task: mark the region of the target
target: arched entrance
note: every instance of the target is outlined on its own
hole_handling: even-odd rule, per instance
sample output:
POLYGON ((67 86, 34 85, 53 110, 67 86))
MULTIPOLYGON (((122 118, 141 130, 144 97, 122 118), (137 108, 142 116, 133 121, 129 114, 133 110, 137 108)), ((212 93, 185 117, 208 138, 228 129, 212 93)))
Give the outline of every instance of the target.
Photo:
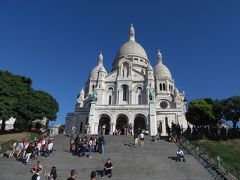
POLYGON ((146 117, 143 115, 137 115, 135 119, 134 120, 134 137, 138 137, 142 130, 146 130, 146 117))
POLYGON ((126 134, 126 133, 128 126, 128 117, 126 115, 122 114, 120 115, 119 115, 116 121, 116 130, 122 133, 120 134, 122 135, 126 134))
POLYGON ((101 116, 99 120, 98 132, 101 134, 109 135, 110 131, 110 117, 108 115, 104 114, 102 115, 101 116))

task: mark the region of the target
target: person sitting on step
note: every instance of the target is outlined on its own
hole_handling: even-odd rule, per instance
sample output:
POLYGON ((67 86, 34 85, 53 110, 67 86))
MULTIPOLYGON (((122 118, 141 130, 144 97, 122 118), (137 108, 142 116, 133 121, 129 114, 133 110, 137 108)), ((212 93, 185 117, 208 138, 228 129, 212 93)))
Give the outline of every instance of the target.
POLYGON ((179 161, 180 162, 182 158, 184 163, 185 161, 185 159, 183 150, 180 148, 179 148, 176 153, 177 157, 176 156, 176 161, 179 161))
POLYGON ((108 158, 106 164, 105 162, 104 169, 102 174, 102 178, 104 178, 104 175, 108 175, 109 178, 113 177, 112 176, 112 170, 113 166, 111 162, 110 158, 108 158))

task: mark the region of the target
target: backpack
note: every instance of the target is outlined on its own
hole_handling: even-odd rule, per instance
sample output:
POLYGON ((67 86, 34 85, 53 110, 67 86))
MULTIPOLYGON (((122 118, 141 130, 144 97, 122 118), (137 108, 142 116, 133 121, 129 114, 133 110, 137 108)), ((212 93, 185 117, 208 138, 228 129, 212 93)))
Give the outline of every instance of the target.
POLYGON ((37 177, 40 175, 37 174, 35 174, 33 175, 31 180, 37 180, 37 177))

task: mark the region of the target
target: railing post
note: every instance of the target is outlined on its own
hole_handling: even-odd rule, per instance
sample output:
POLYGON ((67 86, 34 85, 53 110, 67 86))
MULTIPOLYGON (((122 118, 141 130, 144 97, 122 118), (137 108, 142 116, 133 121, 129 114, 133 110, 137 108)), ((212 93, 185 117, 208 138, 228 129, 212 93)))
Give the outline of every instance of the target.
POLYGON ((220 168, 221 164, 221 159, 219 155, 217 155, 217 167, 220 168))
POLYGON ((200 151, 199 146, 197 146, 196 149, 196 155, 197 159, 199 159, 200 151))
POLYGON ((187 149, 190 151, 191 149, 190 148, 190 144, 188 139, 186 142, 187 149))

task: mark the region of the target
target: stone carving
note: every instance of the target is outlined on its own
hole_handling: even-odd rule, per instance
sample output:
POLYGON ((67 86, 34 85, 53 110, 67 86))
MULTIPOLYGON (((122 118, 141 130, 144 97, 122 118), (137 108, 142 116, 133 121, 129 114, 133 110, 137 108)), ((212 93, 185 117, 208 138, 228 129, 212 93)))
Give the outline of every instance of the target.
POLYGON ((127 77, 128 75, 128 71, 127 66, 124 66, 123 71, 123 77, 127 77))
POLYGON ((155 97, 155 93, 154 89, 150 89, 152 90, 149 90, 149 99, 150 101, 154 101, 155 97))
POLYGON ((74 125, 72 128, 72 134, 75 134, 76 132, 76 127, 74 125))
POLYGON ((124 69, 123 71, 124 67, 123 69, 123 64, 122 64, 120 69, 120 73, 123 77, 123 73, 124 69))
POLYGON ((177 95, 176 92, 176 91, 175 89, 173 93, 171 93, 172 103, 175 103, 175 99, 177 95))
POLYGON ((92 95, 92 99, 93 101, 97 101, 97 99, 98 95, 96 90, 95 89, 92 95))

